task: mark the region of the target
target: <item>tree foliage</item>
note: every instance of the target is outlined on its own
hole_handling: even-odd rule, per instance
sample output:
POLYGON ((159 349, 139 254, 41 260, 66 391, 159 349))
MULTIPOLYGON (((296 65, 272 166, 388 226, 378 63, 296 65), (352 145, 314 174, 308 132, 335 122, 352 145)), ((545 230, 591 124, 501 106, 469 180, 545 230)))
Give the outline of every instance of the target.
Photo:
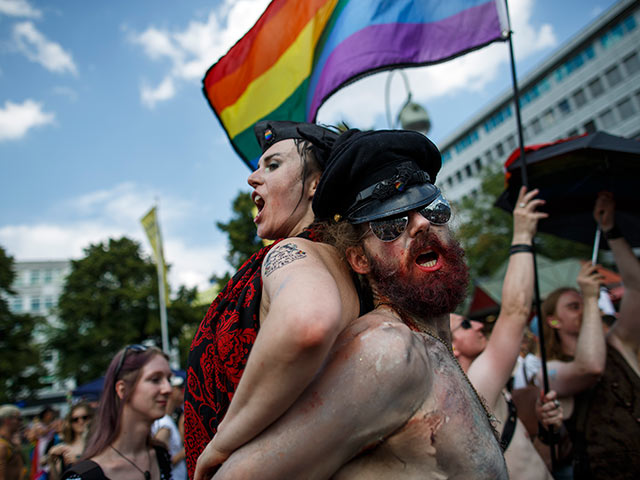
MULTIPOLYGON (((58 302, 59 327, 52 327, 49 337, 50 347, 59 351, 59 373, 63 378, 72 377, 82 383, 103 375, 113 355, 125 345, 150 340, 161 346, 161 332, 159 310, 157 271, 150 258, 143 257, 138 243, 126 237, 92 245, 84 250, 85 257, 72 262, 72 268, 58 302)), ((181 288, 168 311, 168 328, 169 338, 181 338, 185 323, 199 322, 202 317, 199 310, 191 306, 197 291, 181 288)))
MULTIPOLYGON (((256 227, 253 221, 255 205, 252 200, 249 192, 239 192, 233 201, 232 208, 233 214, 231 220, 227 223, 217 222, 217 227, 222 231, 227 233, 229 241, 229 251, 226 257, 227 261, 237 270, 252 254, 256 252, 263 246, 262 241, 256 234, 256 227)), ((212 282, 216 282, 220 285, 226 284, 232 275, 228 272, 221 277, 212 277, 212 282)))
MULTIPOLYGON (((481 185, 476 196, 468 196, 455 204, 456 215, 461 219, 456 234, 465 250, 472 279, 489 276, 508 258, 508 250, 511 243, 512 229, 512 215, 493 205, 504 189, 504 176, 500 167, 486 169, 483 175, 481 185)), ((536 251, 541 255, 556 260, 572 257, 585 258, 590 258, 590 250, 588 246, 539 232, 536 236, 536 251)))
POLYGON ((46 373, 41 363, 41 351, 38 345, 34 340, 34 334, 43 324, 43 318, 29 315, 17 315, 10 312, 6 297, 15 293, 11 288, 15 277, 13 257, 7 255, 5 250, 0 246, 0 353, 0 404, 16 401, 31 397, 42 386, 41 379, 46 373))

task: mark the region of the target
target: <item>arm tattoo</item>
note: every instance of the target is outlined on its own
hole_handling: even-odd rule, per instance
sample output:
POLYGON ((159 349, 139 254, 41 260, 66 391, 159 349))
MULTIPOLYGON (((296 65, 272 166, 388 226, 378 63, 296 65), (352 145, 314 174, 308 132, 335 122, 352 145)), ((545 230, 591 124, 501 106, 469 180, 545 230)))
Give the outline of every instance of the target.
POLYGON ((270 252, 263 265, 265 274, 265 276, 268 276, 276 270, 296 260, 307 257, 307 253, 300 249, 294 243, 289 243, 278 247, 274 251, 270 252))

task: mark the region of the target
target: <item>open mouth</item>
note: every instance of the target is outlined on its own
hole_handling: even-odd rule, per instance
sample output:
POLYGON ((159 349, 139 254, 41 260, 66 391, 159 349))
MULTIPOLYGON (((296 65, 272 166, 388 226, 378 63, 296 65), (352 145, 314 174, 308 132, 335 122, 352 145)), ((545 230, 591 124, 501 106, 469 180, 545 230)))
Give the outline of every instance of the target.
POLYGON ((433 251, 429 251, 418 255, 415 263, 422 267, 429 268, 435 267, 437 263, 438 259, 438 254, 433 251))
POLYGON ((252 199, 258 210, 259 214, 264 207, 265 203, 265 202, 263 198, 258 194, 254 191, 252 194, 252 199))

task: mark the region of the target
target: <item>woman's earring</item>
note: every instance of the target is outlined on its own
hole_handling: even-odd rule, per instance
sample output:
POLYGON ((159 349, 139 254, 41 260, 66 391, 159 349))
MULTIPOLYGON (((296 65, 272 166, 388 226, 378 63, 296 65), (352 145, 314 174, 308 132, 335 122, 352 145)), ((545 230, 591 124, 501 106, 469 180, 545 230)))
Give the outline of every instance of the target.
POLYGON ((556 327, 560 324, 559 323, 555 318, 553 321, 552 319, 550 323, 552 327, 556 327))

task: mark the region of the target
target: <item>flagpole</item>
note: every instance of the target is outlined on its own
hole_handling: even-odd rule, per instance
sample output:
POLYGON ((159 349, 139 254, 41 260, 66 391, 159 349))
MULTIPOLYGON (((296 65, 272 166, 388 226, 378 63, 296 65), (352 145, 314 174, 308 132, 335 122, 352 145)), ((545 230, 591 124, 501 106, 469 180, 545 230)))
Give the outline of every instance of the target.
MULTIPOLYGON (((168 355, 170 354, 169 349, 168 335, 167 316, 166 306, 165 275, 164 260, 163 255, 159 254, 156 262, 157 268, 159 294, 159 303, 161 327, 162 350, 168 355)), ((158 252, 163 252, 160 231, 159 221, 156 221, 156 243, 158 247, 158 252)), ((156 212, 158 212, 158 208, 156 203, 156 212)))
MULTIPOLYGON (((517 125, 520 155, 520 161, 521 183, 529 190, 526 162, 526 157, 520 108, 520 100, 512 38, 513 32, 511 28, 508 0, 504 0, 505 10, 508 27, 508 39, 511 73, 513 89, 513 96, 517 125)), ((549 392, 549 384, 545 343, 544 337, 543 322, 541 311, 541 303, 539 285, 539 280, 535 247, 535 235, 532 241, 532 257, 534 269, 534 299, 537 316, 537 320, 543 384, 545 393, 549 392)), ((556 457, 555 442, 552 435, 549 435, 549 442, 551 466, 551 470, 554 471, 556 466, 556 457)), ((549 428, 550 433, 554 433, 552 427, 549 428)))

